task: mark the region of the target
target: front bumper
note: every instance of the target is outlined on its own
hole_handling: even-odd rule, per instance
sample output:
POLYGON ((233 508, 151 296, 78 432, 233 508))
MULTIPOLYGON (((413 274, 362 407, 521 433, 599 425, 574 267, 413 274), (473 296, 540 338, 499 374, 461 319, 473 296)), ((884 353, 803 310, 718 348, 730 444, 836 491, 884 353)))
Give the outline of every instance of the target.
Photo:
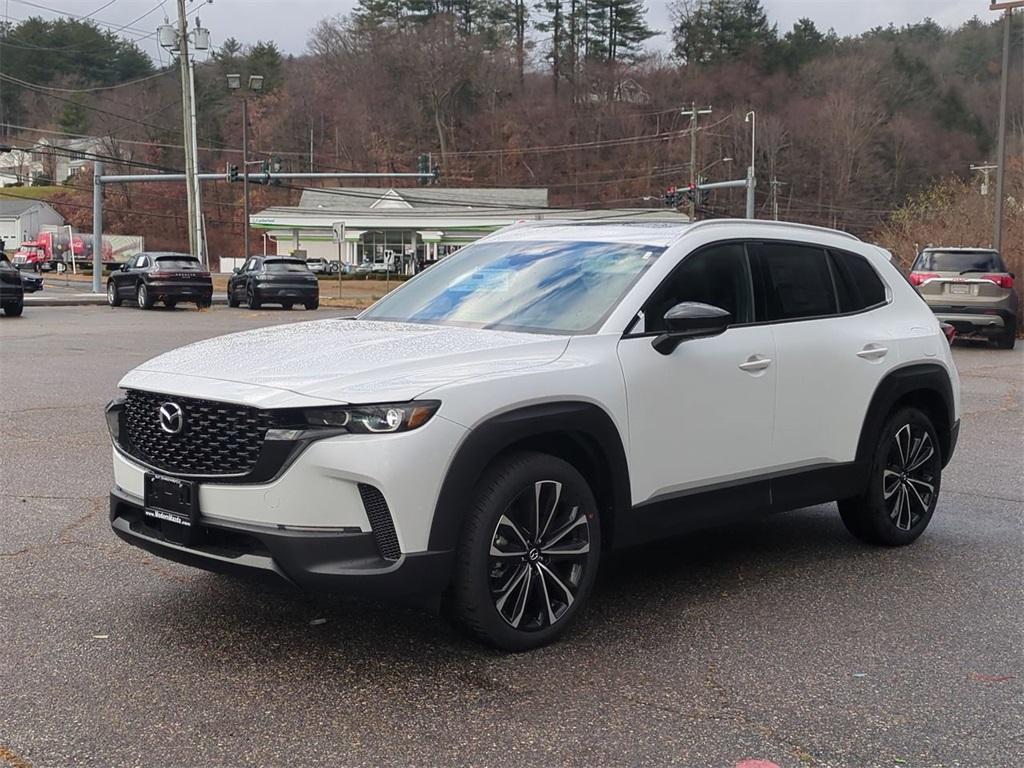
POLYGON ((452 569, 453 553, 428 551, 404 554, 394 562, 380 557, 374 534, 357 531, 299 531, 259 526, 203 521, 195 530, 144 516, 141 500, 118 489, 110 493, 110 524, 115 534, 123 540, 162 558, 207 570, 293 585, 306 590, 338 592, 364 596, 397 596, 441 592, 447 584, 452 569))

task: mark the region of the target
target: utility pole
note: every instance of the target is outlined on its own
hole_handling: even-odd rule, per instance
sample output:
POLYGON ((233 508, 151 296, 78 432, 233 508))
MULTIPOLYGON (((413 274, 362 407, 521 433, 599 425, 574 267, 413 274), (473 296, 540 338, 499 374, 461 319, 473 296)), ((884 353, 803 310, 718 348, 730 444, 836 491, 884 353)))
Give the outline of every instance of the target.
POLYGON ((779 220, 778 194, 778 187, 784 184, 775 177, 773 177, 770 182, 771 207, 773 220, 779 220))
MULTIPOLYGON (((696 190, 698 181, 697 174, 698 165, 697 156, 697 144, 698 116, 712 114, 711 106, 698 110, 692 100, 690 109, 680 111, 681 116, 690 117, 690 142, 691 146, 690 159, 690 188, 696 190)), ((695 193, 690 202, 690 221, 696 221, 697 196, 695 193)))
POLYGON ((982 164, 974 164, 970 165, 969 170, 981 173, 983 177, 981 188, 981 192, 982 196, 987 196, 989 188, 989 178, 991 171, 996 170, 998 166, 990 163, 986 163, 982 164))
POLYGON ((183 142, 185 154, 185 167, 188 180, 186 186, 188 214, 188 226, 190 253, 196 254, 198 245, 196 241, 197 225, 197 205, 196 192, 198 185, 194 178, 194 160, 192 150, 192 95, 190 71, 188 60, 188 42, 185 0, 177 0, 178 20, 177 39, 182 95, 183 133, 183 142))
POLYGON ((1013 8, 1024 6, 1024 0, 1004 0, 997 2, 991 2, 990 10, 1002 10, 1004 15, 1003 22, 1003 41, 998 138, 996 165, 996 192, 993 237, 993 248, 1000 251, 1002 231, 1004 198, 1004 181, 1006 161, 1005 151, 1007 115, 1007 96, 1008 88, 1010 43, 1013 8))

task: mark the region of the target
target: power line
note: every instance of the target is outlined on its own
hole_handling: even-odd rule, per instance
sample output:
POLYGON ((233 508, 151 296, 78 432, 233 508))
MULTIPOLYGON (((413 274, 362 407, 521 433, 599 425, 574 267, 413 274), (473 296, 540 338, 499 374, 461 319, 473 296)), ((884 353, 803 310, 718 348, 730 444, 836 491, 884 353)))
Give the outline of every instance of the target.
POLYGON ((132 80, 109 86, 98 86, 90 88, 80 89, 75 89, 61 88, 24 81, 9 75, 5 75, 9 82, 31 89, 43 89, 49 91, 56 91, 77 94, 113 90, 133 85, 162 77, 172 72, 174 70, 168 69, 156 73, 132 80))

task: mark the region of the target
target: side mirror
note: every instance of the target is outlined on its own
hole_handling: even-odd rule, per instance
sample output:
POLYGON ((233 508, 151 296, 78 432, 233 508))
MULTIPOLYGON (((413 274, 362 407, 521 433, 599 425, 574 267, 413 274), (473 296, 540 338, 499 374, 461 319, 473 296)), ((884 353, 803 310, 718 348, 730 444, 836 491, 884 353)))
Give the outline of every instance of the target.
POLYGON ((667 330, 653 340, 652 345, 662 355, 670 355, 682 341, 691 339, 715 336, 724 332, 733 323, 733 316, 727 311, 718 307, 697 302, 684 302, 674 306, 665 313, 664 319, 667 330))
POLYGON ((120 265, 120 271, 128 271, 129 267, 130 266, 126 263, 120 265))
POLYGON ((242 270, 241 271, 241 267, 235 267, 233 270, 233 274, 240 274, 242 270))

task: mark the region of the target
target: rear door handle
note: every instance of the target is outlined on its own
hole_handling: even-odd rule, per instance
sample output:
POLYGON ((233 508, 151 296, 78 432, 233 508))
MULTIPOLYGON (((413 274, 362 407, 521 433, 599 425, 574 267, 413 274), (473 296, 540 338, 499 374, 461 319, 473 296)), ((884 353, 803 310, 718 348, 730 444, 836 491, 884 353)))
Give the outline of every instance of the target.
POLYGON ((870 343, 864 346, 857 354, 858 357, 869 360, 877 360, 883 358, 888 352, 888 348, 879 344, 870 343))
POLYGON ((753 355, 737 367, 746 372, 755 373, 764 370, 770 366, 773 361, 769 358, 758 355, 753 355))

